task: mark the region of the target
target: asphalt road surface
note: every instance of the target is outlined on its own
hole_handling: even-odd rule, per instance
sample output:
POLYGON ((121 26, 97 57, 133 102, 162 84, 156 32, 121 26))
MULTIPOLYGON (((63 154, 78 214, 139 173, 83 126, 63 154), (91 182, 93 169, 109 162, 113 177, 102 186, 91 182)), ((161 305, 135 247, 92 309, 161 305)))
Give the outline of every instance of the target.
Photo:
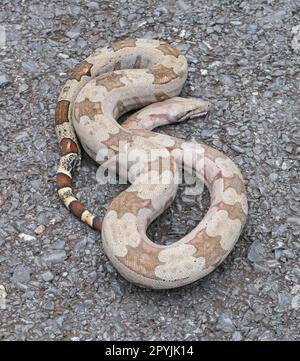
MULTIPOLYGON (((300 5, 298 0, 152 1, 13 1, 1 0, 0 12, 0 218, 0 338, 7 340, 220 340, 295 340, 300 338, 300 266, 299 261, 300 239, 300 185, 299 178, 300 150, 299 104, 300 82, 300 5), (232 253, 216 271, 200 281, 180 289, 159 291, 141 289, 125 281, 114 269, 104 254, 99 234, 78 221, 63 207, 55 191, 54 176, 59 155, 58 145, 54 129, 54 115, 56 99, 72 68, 95 49, 124 37, 142 37, 163 39, 178 47, 189 59, 189 76, 183 91, 184 96, 204 97, 214 104, 208 117, 162 128, 161 132, 199 141, 221 150, 238 164, 246 181, 249 201, 249 217, 244 231, 232 253)), ((175 241, 191 230, 200 221, 209 205, 208 193, 196 198, 186 195, 182 186, 172 206, 150 226, 148 233, 153 240, 164 244, 175 241)), ((77 195, 89 208, 102 215, 112 200, 125 186, 112 185, 100 186, 95 179, 97 165, 84 155, 80 172, 75 175, 77 195)))

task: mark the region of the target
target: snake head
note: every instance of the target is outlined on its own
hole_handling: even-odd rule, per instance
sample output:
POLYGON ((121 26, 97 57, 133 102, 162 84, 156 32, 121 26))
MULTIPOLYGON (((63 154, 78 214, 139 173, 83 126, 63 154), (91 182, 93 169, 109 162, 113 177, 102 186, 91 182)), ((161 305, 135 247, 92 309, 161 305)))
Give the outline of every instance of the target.
POLYGON ((207 101, 201 99, 195 98, 185 98, 175 97, 165 101, 170 103, 169 113, 176 122, 181 122, 187 119, 191 119, 202 116, 206 115, 211 107, 211 103, 207 101))
POLYGON ((152 129, 158 126, 181 122, 187 119, 206 115, 209 110, 211 104, 207 101, 195 98, 188 98, 174 97, 163 101, 154 103, 153 103, 143 108, 125 121, 122 125, 126 128, 152 129), (135 115, 138 115, 137 119, 135 115))

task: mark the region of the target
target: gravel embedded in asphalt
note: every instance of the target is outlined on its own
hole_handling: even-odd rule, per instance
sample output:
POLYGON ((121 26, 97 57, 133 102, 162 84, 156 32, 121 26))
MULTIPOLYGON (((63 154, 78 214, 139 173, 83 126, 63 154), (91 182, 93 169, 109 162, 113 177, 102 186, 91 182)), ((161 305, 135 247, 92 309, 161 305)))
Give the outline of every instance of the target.
MULTIPOLYGON (((50 0, 46 3, 37 0, 28 2, 2 0, 0 11, 0 120, 1 124, 0 163, 0 338, 6 340, 175 340, 300 340, 300 263, 300 187, 299 176, 300 154, 299 100, 300 86, 300 15, 299 0, 151 1, 76 1, 50 0), (167 126, 157 131, 205 143, 225 153, 238 164, 246 181, 250 210, 245 229, 232 253, 216 271, 198 282, 179 289, 160 291, 145 290, 130 284, 117 273, 104 254, 99 234, 77 220, 63 207, 55 191, 54 176, 59 155, 58 145, 54 129, 54 115, 56 99, 72 68, 97 48, 124 37, 159 38, 176 45, 187 57, 189 64, 189 77, 182 92, 184 96, 204 97, 214 103, 209 117, 190 120, 184 124, 167 126)), ((210 204, 208 194, 196 199, 184 194, 184 187, 180 187, 177 197, 171 207, 149 227, 148 234, 156 242, 167 244, 178 239, 195 227, 210 204)), ((77 196, 92 210, 102 215, 111 201, 126 186, 98 185, 95 179, 97 165, 84 154, 81 170, 75 175, 77 196)))

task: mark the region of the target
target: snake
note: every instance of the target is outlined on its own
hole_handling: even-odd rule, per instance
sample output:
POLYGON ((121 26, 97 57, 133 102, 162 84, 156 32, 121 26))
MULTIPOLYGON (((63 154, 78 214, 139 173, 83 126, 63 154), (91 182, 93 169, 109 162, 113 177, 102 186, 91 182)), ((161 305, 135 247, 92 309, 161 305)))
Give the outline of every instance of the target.
POLYGON ((196 281, 211 273, 229 254, 238 240, 246 221, 248 210, 245 183, 239 169, 231 159, 221 152, 205 144, 186 140, 153 131, 156 127, 198 117, 209 112, 210 102, 196 98, 184 98, 179 95, 187 78, 188 66, 186 57, 174 46, 161 40, 137 38, 128 38, 113 42, 106 46, 98 49, 75 67, 60 93, 55 109, 55 127, 61 153, 56 175, 56 182, 59 196, 69 211, 82 221, 100 233, 104 251, 113 265, 124 278, 140 287, 156 289, 166 289, 180 287, 196 281), (146 235, 148 226, 169 206, 177 195, 178 179, 182 171, 182 165, 208 188, 210 195, 210 205, 203 218, 192 231, 179 240, 167 245, 155 243, 146 235), (79 167, 81 159, 81 148, 102 167, 118 172, 129 179, 128 187, 112 200, 103 219, 89 211, 75 196, 72 179, 74 170, 79 167), (122 124, 119 120, 121 116, 133 110, 122 124))

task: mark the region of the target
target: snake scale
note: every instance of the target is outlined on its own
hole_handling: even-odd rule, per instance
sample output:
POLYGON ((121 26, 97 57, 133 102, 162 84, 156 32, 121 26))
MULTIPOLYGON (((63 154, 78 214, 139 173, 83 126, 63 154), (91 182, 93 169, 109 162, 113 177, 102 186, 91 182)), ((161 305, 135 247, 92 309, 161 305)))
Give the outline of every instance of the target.
POLYGON ((153 128, 166 124, 175 123, 206 113, 211 105, 202 99, 178 97, 187 76, 187 62, 185 57, 174 47, 162 41, 143 39, 126 39, 97 50, 76 67, 60 93, 55 113, 56 131, 60 145, 61 155, 56 178, 59 196, 71 213, 96 230, 101 231, 104 249, 111 262, 126 279, 142 287, 161 289, 183 286, 203 277, 215 269, 229 254, 239 237, 247 216, 247 202, 244 181, 238 168, 227 156, 209 146, 153 132, 153 128), (153 243, 146 235, 147 226, 169 206, 176 195, 180 162, 185 164, 207 187, 210 193, 210 207, 201 222, 185 237, 167 246, 153 243), (129 173, 131 185, 114 199, 109 207, 103 220, 89 212, 73 194, 72 185, 72 171, 80 164, 80 150, 79 141, 86 152, 99 163, 118 164, 118 172, 129 173), (121 161, 120 155, 140 151, 146 156, 138 161, 131 159, 128 164, 121 161), (120 125, 116 120, 122 115, 133 109, 139 109, 120 125), (152 149, 160 150, 160 156, 150 157, 152 149), (108 154, 105 161, 97 156, 104 150, 108 154), (182 157, 186 149, 190 157, 182 157), (108 161, 116 158, 116 162, 108 161))

